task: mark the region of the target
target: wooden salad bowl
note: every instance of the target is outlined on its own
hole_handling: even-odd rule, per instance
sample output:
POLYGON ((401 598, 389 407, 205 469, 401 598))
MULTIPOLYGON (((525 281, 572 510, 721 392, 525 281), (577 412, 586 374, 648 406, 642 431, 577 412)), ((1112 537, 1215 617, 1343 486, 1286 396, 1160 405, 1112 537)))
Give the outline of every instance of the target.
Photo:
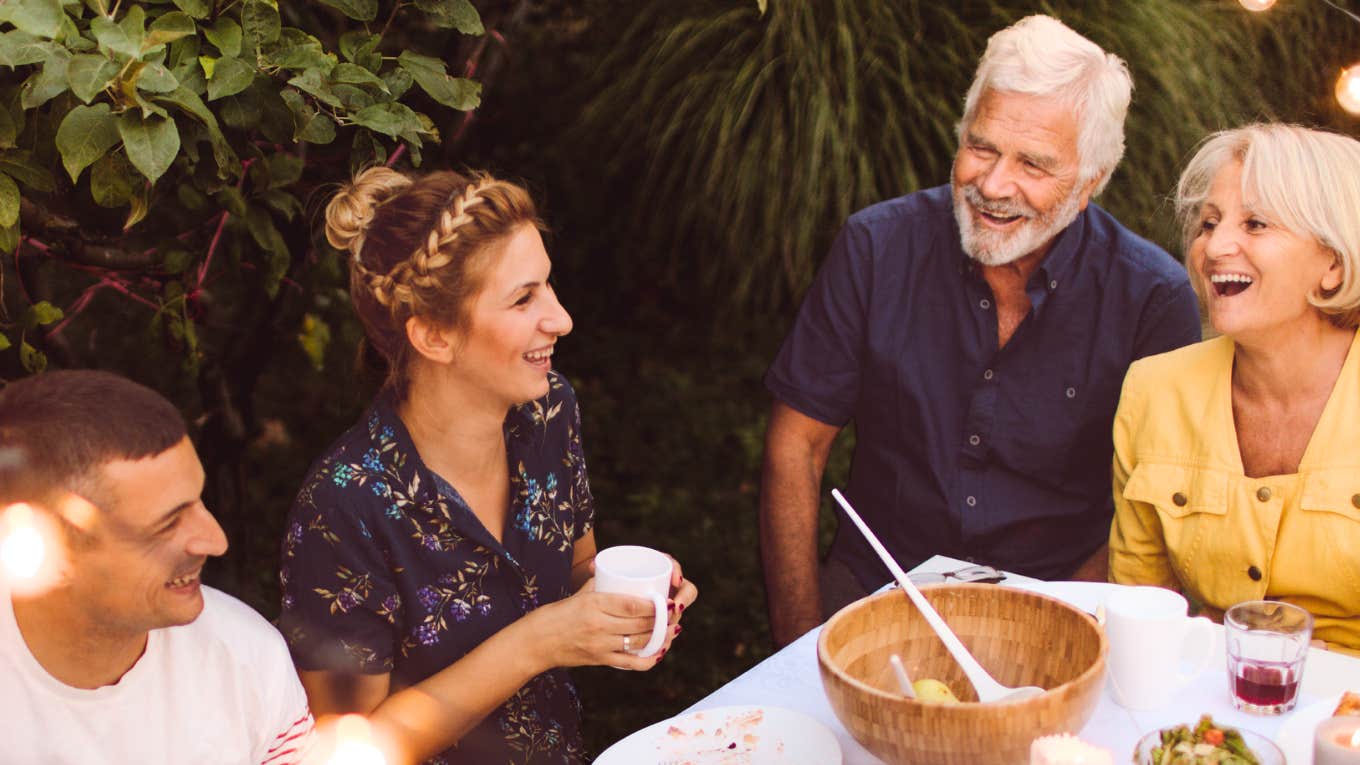
POLYGON ((861 745, 886 762, 916 765, 1025 765, 1032 740, 1042 735, 1078 732, 1093 713, 1102 691, 1108 647, 1104 631, 1091 616, 1055 598, 990 584, 939 584, 920 589, 975 657, 1000 682, 1009 686, 1038 685, 1046 691, 1023 700, 982 704, 942 643, 904 593, 895 589, 856 601, 835 614, 823 628, 816 647, 820 672, 830 704, 844 727, 861 745), (900 693, 888 657, 898 652, 912 679, 933 678, 946 682, 963 704, 947 705, 908 699, 900 693))

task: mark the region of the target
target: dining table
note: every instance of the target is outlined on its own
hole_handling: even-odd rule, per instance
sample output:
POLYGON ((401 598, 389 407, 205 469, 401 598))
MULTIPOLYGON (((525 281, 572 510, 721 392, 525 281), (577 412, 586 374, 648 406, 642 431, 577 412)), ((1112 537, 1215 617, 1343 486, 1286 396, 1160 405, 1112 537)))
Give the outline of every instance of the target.
MULTIPOLYGON (((1117 704, 1107 684, 1090 719, 1077 734, 1081 739, 1111 752, 1115 762, 1128 762, 1140 738, 1149 731, 1181 724, 1194 724, 1202 714, 1211 714, 1217 723, 1253 731, 1280 743, 1281 731, 1298 714, 1318 716, 1320 707, 1329 706, 1342 691, 1360 691, 1360 658, 1316 647, 1309 650, 1295 710, 1278 716, 1259 716, 1234 709, 1226 666, 1226 649, 1222 625, 1216 625, 1215 655, 1204 669, 1179 692, 1169 694, 1164 706, 1148 711, 1131 711, 1117 704)), ((720 707, 753 705, 791 709, 813 718, 832 732, 840 745, 844 765, 879 765, 883 762, 865 749, 842 726, 829 703, 820 678, 817 656, 820 625, 690 706, 681 715, 720 707)), ((995 586, 1017 587, 1053 596, 1091 613, 1117 585, 1097 582, 1048 582, 1005 572, 1006 578, 995 586)), ((944 556, 931 557, 908 573, 946 573, 966 567, 971 563, 944 556)), ((1306 728, 1307 743, 1293 742, 1296 750, 1304 745, 1311 752, 1312 723, 1306 728)), ((1288 765, 1300 765, 1295 757, 1288 765)))

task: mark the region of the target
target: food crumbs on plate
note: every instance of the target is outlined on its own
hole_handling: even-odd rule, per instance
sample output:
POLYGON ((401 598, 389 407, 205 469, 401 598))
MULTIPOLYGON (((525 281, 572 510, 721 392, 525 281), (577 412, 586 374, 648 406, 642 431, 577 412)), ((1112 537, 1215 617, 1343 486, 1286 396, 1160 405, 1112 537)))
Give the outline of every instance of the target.
POLYGON ((669 726, 664 737, 657 742, 659 759, 679 765, 751 765, 753 757, 763 751, 768 752, 773 745, 776 755, 784 752, 783 740, 772 738, 773 743, 761 748, 761 737, 755 731, 764 719, 764 710, 755 709, 729 714, 710 730, 697 724, 704 719, 701 712, 669 726))

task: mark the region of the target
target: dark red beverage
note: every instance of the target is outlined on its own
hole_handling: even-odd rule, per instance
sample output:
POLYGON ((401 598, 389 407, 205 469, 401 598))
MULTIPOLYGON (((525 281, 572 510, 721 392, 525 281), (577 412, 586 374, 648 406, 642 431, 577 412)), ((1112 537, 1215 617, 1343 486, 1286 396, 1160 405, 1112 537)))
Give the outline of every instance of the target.
POLYGON ((1299 682, 1299 676, 1291 665, 1240 660, 1233 677, 1234 693, 1242 701, 1253 706, 1266 707, 1291 703, 1296 698, 1299 682))

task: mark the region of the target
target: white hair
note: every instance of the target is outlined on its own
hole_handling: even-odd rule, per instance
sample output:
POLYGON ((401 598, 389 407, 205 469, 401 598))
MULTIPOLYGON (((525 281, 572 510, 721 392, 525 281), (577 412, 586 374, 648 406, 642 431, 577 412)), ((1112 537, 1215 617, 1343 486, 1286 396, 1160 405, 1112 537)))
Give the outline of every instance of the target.
POLYGON ((1360 325, 1360 141, 1345 135, 1280 123, 1261 123, 1215 133, 1207 138, 1184 170, 1176 188, 1176 210, 1181 222, 1186 252, 1195 236, 1201 209, 1216 175, 1229 162, 1241 162, 1241 195, 1245 206, 1295 234, 1309 236, 1334 254, 1343 271, 1337 290, 1309 295, 1308 301, 1344 329, 1360 325))
POLYGON ((1071 105, 1079 121, 1078 154, 1080 162, 1080 185, 1100 177, 1092 196, 1102 192, 1124 152, 1124 123, 1134 86, 1123 59, 1108 53, 1055 18, 1044 15, 1031 15, 991 36, 965 100, 964 114, 956 129, 960 142, 975 117, 983 92, 990 90, 1056 97, 1071 105))

